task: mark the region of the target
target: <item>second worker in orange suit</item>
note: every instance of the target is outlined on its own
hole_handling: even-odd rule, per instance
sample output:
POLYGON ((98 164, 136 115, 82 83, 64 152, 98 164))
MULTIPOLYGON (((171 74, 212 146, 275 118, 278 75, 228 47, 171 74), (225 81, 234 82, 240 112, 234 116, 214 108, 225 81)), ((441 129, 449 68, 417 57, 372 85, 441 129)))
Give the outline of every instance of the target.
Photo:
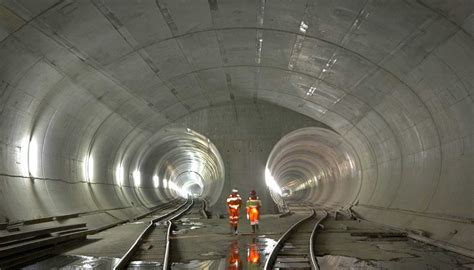
POLYGON ((250 194, 250 196, 246 203, 247 217, 249 220, 252 227, 252 230, 254 234, 258 229, 261 203, 261 202, 256 193, 253 189, 250 194))

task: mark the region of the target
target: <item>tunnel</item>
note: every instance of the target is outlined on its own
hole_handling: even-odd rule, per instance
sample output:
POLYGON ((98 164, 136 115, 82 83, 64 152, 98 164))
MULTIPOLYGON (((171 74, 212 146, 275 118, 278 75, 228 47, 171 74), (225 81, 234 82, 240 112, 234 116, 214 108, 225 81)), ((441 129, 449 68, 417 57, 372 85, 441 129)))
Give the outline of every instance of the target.
MULTIPOLYGON (((136 165, 134 170, 126 170, 136 172, 132 177, 138 176, 144 178, 143 184, 153 185, 148 189, 148 193, 152 193, 156 197, 147 204, 154 205, 176 198, 186 198, 189 196, 202 198, 209 202, 210 206, 214 205, 218 198, 217 194, 221 194, 224 182, 224 169, 223 161, 218 150, 210 140, 202 135, 188 128, 184 129, 166 129, 155 134, 141 148, 136 155, 131 163, 136 165)), ((123 166, 120 162, 119 168, 124 171, 123 166)))
POLYGON ((232 189, 238 189, 244 201, 254 189, 262 202, 262 214, 276 215, 286 211, 290 202, 330 211, 350 211, 357 219, 418 235, 418 240, 474 258, 474 104, 474 2, 469 0, 416 0, 396 1, 374 0, 335 1, 325 0, 207 0, 114 1, 110 0, 5 0, 0 3, 0 237, 6 229, 78 222, 87 223, 87 228, 108 228, 144 215, 168 203, 193 198, 207 202, 208 211, 220 218, 227 216, 226 200, 232 189))
POLYGON ((343 209, 349 205, 354 205, 359 194, 361 186, 361 170, 358 156, 349 143, 341 136, 333 131, 327 129, 310 127, 296 130, 284 136, 273 148, 266 165, 265 180, 275 202, 279 204, 280 208, 284 208, 285 201, 301 201, 325 207, 343 209))

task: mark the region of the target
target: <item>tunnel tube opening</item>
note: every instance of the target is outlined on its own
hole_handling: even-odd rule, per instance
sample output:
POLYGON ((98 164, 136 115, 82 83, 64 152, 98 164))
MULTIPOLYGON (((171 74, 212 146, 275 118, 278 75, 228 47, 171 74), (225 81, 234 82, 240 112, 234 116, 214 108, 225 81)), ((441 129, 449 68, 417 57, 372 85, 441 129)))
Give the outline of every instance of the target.
POLYGON ((203 178, 200 174, 199 172, 193 171, 187 171, 180 173, 176 178, 176 184, 182 192, 181 191, 181 195, 189 195, 195 197, 201 197, 204 189, 204 182, 203 178))
MULTIPOLYGON (((155 193, 161 201, 167 201, 176 198, 186 198, 189 196, 206 199, 212 206, 220 195, 222 191, 224 183, 224 164, 219 152, 213 143, 206 137, 188 128, 184 129, 173 128, 175 129, 166 129, 156 134, 150 139, 149 143, 145 144, 137 156, 135 162, 136 169, 133 174, 134 178, 138 178, 147 181, 146 185, 153 185, 155 193)), ((140 185, 140 181, 136 181, 135 186, 140 185)), ((142 192, 150 192, 148 189, 142 192)))
POLYGON ((286 135, 273 147, 266 164, 265 180, 273 199, 282 211, 288 202, 308 203, 312 205, 333 208, 345 208, 353 204, 359 192, 361 184, 361 173, 359 159, 357 154, 346 140, 334 131, 322 128, 309 127, 296 130, 286 135))

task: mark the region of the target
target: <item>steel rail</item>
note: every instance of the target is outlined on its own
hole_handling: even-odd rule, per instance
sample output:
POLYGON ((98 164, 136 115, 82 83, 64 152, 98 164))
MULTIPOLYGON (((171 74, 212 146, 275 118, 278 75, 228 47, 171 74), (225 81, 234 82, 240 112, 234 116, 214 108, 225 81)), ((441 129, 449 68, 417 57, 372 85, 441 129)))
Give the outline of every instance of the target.
POLYGON ((170 244, 170 237, 172 225, 173 224, 172 221, 173 220, 179 217, 186 212, 189 211, 194 204, 194 199, 191 199, 191 204, 190 204, 183 210, 174 216, 168 219, 167 222, 168 225, 166 239, 166 245, 164 258, 163 265, 163 270, 167 270, 169 266, 169 262, 170 244))
POLYGON ((294 229, 306 221, 310 219, 315 216, 316 213, 314 209, 312 209, 312 214, 308 216, 303 218, 294 224, 281 236, 270 254, 267 259, 264 268, 265 270, 269 270, 273 269, 273 266, 276 260, 278 254, 282 247, 284 243, 288 238, 294 229))
POLYGON ((154 226, 155 223, 168 217, 172 215, 184 207, 189 203, 189 199, 177 208, 163 215, 157 217, 151 220, 148 225, 144 230, 138 237, 129 249, 120 259, 113 269, 118 270, 125 269, 133 255, 138 248, 142 241, 145 237, 151 230, 154 226))
POLYGON ((326 211, 322 210, 321 210, 322 216, 318 218, 311 234, 310 239, 310 249, 309 247, 310 253, 310 258, 312 269, 317 270, 321 269, 320 268, 316 258, 314 250, 314 246, 316 239, 316 232, 320 224, 327 216, 328 215, 326 211))

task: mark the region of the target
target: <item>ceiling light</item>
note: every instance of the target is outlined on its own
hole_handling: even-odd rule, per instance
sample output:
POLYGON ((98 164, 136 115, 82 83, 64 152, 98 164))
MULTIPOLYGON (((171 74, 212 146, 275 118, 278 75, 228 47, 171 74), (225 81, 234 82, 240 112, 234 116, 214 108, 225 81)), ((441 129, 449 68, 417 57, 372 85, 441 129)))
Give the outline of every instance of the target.
POLYGON ((135 186, 138 187, 140 186, 141 182, 141 175, 140 171, 136 170, 135 170, 132 175, 134 180, 135 186))
POLYGON ((159 187, 159 179, 157 175, 154 175, 153 178, 154 187, 157 188, 159 187))
POLYGON ((116 178, 117 184, 121 187, 123 185, 124 177, 123 167, 119 165, 118 167, 117 165, 116 172, 116 178))
POLYGON ((314 93, 316 89, 316 87, 313 87, 313 86, 309 88, 306 94, 308 96, 312 96, 314 93))
POLYGON ((300 32, 305 33, 306 33, 307 29, 308 29, 308 25, 303 21, 301 21, 300 28, 299 27, 300 32))

